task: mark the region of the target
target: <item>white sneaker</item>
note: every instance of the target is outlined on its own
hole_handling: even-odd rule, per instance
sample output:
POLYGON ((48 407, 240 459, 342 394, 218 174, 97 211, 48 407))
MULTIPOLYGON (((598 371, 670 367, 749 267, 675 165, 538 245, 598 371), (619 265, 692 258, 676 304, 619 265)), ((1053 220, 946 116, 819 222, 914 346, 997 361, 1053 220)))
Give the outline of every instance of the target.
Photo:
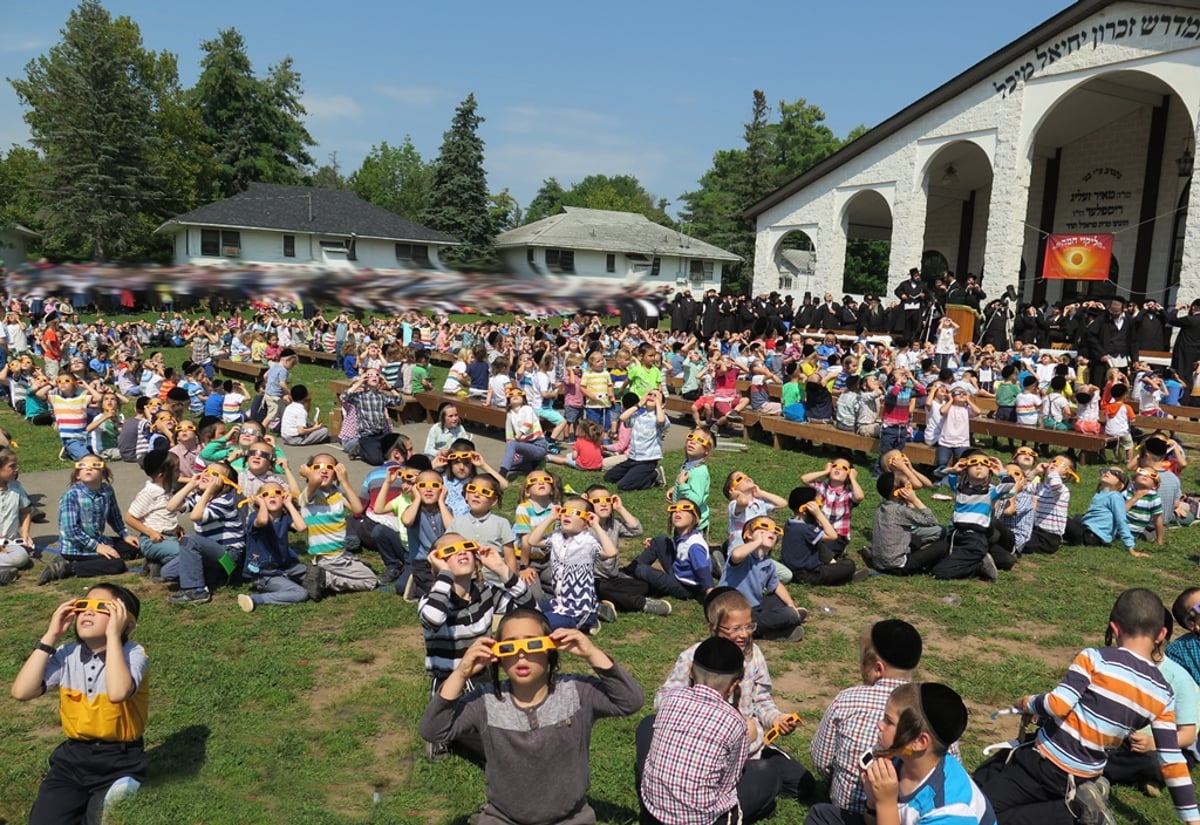
POLYGON ((249 613, 255 611, 256 604, 250 596, 246 594, 239 594, 237 597, 237 601, 240 608, 243 612, 249 613))

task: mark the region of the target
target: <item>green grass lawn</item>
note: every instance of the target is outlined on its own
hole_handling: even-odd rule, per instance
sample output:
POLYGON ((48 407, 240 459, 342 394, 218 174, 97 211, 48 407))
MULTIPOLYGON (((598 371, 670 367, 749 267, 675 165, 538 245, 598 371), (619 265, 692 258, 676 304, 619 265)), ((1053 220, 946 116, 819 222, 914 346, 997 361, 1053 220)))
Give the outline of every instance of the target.
MULTIPOLYGON (((432 764, 425 761, 415 727, 429 697, 416 609, 387 591, 343 596, 317 603, 241 614, 231 592, 219 592, 211 605, 172 609, 163 588, 129 576, 144 605, 136 636, 150 655, 149 779, 139 795, 116 813, 117 823, 459 823, 483 801, 484 779, 479 770, 457 759, 432 764)), ((800 644, 764 643, 780 707, 800 711, 805 725, 781 743, 807 764, 808 739, 832 695, 858 680, 856 636, 876 619, 897 616, 915 623, 927 642, 920 676, 947 682, 964 696, 972 712, 962 751, 969 768, 981 762, 980 747, 1012 735, 1012 718, 992 723, 987 714, 1024 693, 1052 688, 1077 649, 1100 644, 1112 601, 1124 587, 1150 586, 1168 603, 1195 580, 1199 530, 1169 530, 1166 545, 1142 561, 1116 549, 1067 548, 1054 557, 1024 559, 995 585, 881 577, 843 588, 790 587, 797 601, 810 609, 808 638, 800 644)), ((0 821, 24 821, 51 749, 62 739, 53 696, 27 704, 8 700, 0 720, 0 821)), ((704 635, 699 606, 679 603, 671 617, 623 616, 594 639, 635 674, 651 698, 680 651, 704 635)), ((592 801, 603 822, 626 823, 637 819, 632 777, 633 733, 639 716, 599 722, 592 740, 592 801)), ((0 628, 0 680, 10 684, 59 601, 80 592, 80 582, 69 580, 38 589, 29 575, 0 591, 5 620, 0 628)), ((719 483, 733 469, 749 471, 762 487, 786 496, 802 473, 822 467, 827 458, 751 445, 745 454, 714 452, 711 464, 714 481, 712 536, 722 536, 726 524, 719 483)), ((1175 820, 1168 796, 1151 800, 1131 788, 1117 788, 1113 807, 1120 822, 1163 823, 1175 820)), ((26 469, 57 466, 53 441, 13 424, 26 469)), ((666 528, 662 490, 627 495, 626 502, 653 533, 666 528)), ((867 501, 855 511, 852 556, 865 543, 878 497, 863 467, 867 501)), ((329 410, 328 368, 299 366, 293 380, 310 385, 321 409, 329 410)), ((1083 468, 1083 482, 1073 488, 1072 514, 1084 510, 1096 483, 1096 470, 1083 468)), ((804 807, 782 801, 774 822, 802 823, 804 807)), ((565 480, 579 490, 591 480, 585 473, 564 470, 565 480)), ((510 766, 513 780, 538 787, 518 766, 510 766)), ((667 456, 667 469, 679 467, 680 452, 667 456)), ((509 495, 504 509, 509 517, 516 497, 509 495)), ((186 351, 169 350, 175 364, 186 351)), ((935 505, 948 518, 949 504, 935 505)))

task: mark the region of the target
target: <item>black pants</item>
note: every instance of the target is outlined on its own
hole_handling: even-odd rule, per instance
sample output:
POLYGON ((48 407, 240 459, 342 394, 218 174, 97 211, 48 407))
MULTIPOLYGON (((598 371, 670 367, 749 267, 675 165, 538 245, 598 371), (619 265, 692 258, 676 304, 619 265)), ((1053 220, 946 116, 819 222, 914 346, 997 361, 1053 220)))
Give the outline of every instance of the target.
POLYGON ((669 596, 685 600, 690 599, 703 600, 705 595, 703 587, 682 583, 671 572, 674 559, 674 542, 668 536, 657 536, 652 539, 649 547, 645 549, 626 570, 634 577, 648 584, 648 593, 657 596, 669 596), (652 566, 657 561, 661 569, 652 566))
POLYGON ((595 587, 598 599, 612 602, 619 612, 643 612, 650 588, 647 582, 632 577, 626 574, 621 574, 614 578, 595 578, 595 587))
POLYGON ((1038 527, 1033 527, 1030 536, 1023 549, 1023 553, 1027 554, 1031 553, 1054 554, 1059 550, 1063 542, 1063 536, 1055 534, 1038 527))
POLYGON ((1063 538, 1063 543, 1070 545, 1097 546, 1107 546, 1108 544, 1083 524, 1082 517, 1076 517, 1068 518, 1063 538))
POLYGON ((141 782, 145 776, 147 761, 141 740, 131 743, 87 742, 68 740, 56 748, 49 760, 50 768, 40 787, 29 818, 30 825, 60 825, 64 823, 99 823, 105 794, 116 780, 129 776, 141 782))
POLYGON ((903 567, 882 569, 879 571, 887 575, 906 576, 929 573, 948 553, 948 543, 946 539, 939 539, 922 546, 911 546, 903 567))
MULTIPOLYGON (((737 794, 744 822, 754 822, 767 818, 774 812, 777 795, 800 800, 810 799, 816 783, 811 773, 800 763, 774 747, 766 747, 758 759, 748 759, 737 787, 737 794)), ((640 798, 645 763, 653 736, 654 714, 649 714, 639 723, 635 735, 636 748, 635 783, 640 798)))
POLYGON ((1069 785, 1069 775, 1043 757, 1030 745, 997 754, 980 766, 974 774, 974 780, 991 803, 998 820, 1006 825, 1074 825, 1075 817, 1065 801, 1069 785))
POLYGON ((814 569, 802 570, 792 570, 795 580, 807 585, 824 586, 834 586, 846 584, 851 581, 856 568, 855 564, 849 559, 841 558, 829 563, 825 563, 814 569))
POLYGON ((1108 759, 1103 775, 1113 784, 1124 784, 1135 785, 1143 783, 1163 783, 1163 777, 1160 760, 1155 752, 1143 753, 1132 752, 1127 739, 1120 748, 1108 754, 1108 759))
POLYGON ((358 436, 358 445, 361 459, 367 464, 374 466, 381 466, 385 459, 381 443, 388 433, 379 433, 381 434, 363 435, 358 436))
POLYGON ((801 623, 796 611, 783 602, 777 594, 770 593, 765 595, 759 605, 751 609, 752 619, 757 625, 754 635, 759 638, 769 635, 789 632, 801 623))
POLYGON ((610 468, 604 475, 605 481, 616 484, 617 488, 622 491, 646 490, 654 487, 657 479, 656 471, 660 462, 656 460, 643 461, 627 460, 610 468))
POLYGON ((950 534, 948 554, 931 569, 935 577, 941 579, 960 579, 976 577, 981 574, 984 557, 991 551, 987 530, 962 527, 953 527, 950 534))

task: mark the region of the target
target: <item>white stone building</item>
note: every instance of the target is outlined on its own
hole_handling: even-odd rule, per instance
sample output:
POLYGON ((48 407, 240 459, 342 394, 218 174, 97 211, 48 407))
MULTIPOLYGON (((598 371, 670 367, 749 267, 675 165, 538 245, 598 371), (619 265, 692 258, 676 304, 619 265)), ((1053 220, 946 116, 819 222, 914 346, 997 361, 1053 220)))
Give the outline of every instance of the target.
POLYGON ((17 269, 26 261, 28 247, 39 237, 38 233, 19 224, 15 224, 11 228, 0 229, 0 265, 10 271, 17 269))
POLYGON ((723 269, 740 261, 739 256, 651 221, 642 214, 564 206, 559 213, 498 235, 494 245, 507 270, 526 276, 560 276, 563 280, 593 279, 610 284, 640 283, 643 287, 669 286, 676 290, 689 289, 701 293, 708 289, 720 289, 723 269))
POLYGON ((1080 0, 903 110, 746 210, 758 222, 753 294, 774 290, 841 294, 847 238, 890 240, 889 290, 928 255, 939 253, 957 275, 983 274, 985 291, 996 297, 1011 283, 1024 300, 1055 301, 1078 294, 1147 296, 1164 302, 1200 298, 1200 210, 1189 213, 1188 204, 1200 181, 1192 175, 1196 125, 1200 110, 1200 0, 1142 3, 1113 0, 1080 0), (1046 233, 1113 232, 1114 262, 1109 282, 1041 280, 1046 233), (808 272, 799 272, 787 253, 798 246, 816 251, 808 272))
POLYGON ((353 191, 257 183, 251 183, 244 192, 171 218, 155 231, 173 235, 175 264, 285 264, 382 269, 442 269, 438 251, 458 243, 455 239, 360 199, 353 191))

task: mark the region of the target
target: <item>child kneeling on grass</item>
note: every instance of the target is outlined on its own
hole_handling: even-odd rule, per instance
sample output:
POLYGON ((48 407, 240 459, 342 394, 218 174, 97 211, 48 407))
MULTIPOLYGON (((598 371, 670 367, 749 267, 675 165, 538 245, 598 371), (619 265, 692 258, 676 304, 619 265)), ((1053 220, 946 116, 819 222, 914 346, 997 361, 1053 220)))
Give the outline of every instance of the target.
POLYGON ((1192 781, 1179 747, 1175 725, 1175 700, 1170 685, 1153 660, 1166 638, 1163 604, 1153 592, 1142 588, 1126 590, 1117 599, 1110 614, 1105 647, 1084 649, 1075 658, 1063 681, 1050 693, 1021 697, 1014 707, 1044 719, 1033 745, 998 754, 980 766, 973 776, 1005 823, 1116 823, 1108 807, 1109 781, 1103 777, 1108 751, 1116 748, 1132 733, 1150 724, 1157 754, 1179 818, 1190 823, 1200 819, 1192 781))
POLYGON ((796 606, 786 587, 779 581, 770 554, 784 531, 767 516, 753 518, 742 530, 743 543, 731 548, 727 564, 719 584, 735 588, 745 596, 751 605, 752 618, 757 627, 754 634, 756 638, 787 641, 801 641, 804 637, 803 621, 807 618, 807 610, 796 606))
POLYGON ((56 747, 28 819, 31 825, 59 825, 72 822, 100 822, 105 806, 136 791, 146 773, 147 761, 142 739, 148 716, 149 691, 146 682, 147 657, 144 648, 128 640, 140 614, 140 602, 134 594, 120 586, 103 583, 91 587, 83 599, 71 599, 57 606, 46 630, 14 680, 11 693, 19 701, 29 701, 57 688, 61 723, 68 740, 56 747), (73 623, 77 640, 55 649, 73 623))
POLYGON ((307 483, 300 500, 302 517, 307 527, 310 562, 304 578, 304 585, 310 599, 318 601, 328 593, 374 590, 378 585, 378 579, 373 571, 345 549, 347 510, 354 516, 362 514, 363 504, 348 479, 346 467, 329 454, 316 454, 300 470, 307 483))
POLYGON ((879 733, 875 749, 863 755, 863 783, 867 798, 865 816, 840 810, 832 804, 819 804, 810 809, 805 825, 849 825, 853 823, 950 823, 996 825, 997 819, 990 803, 955 756, 948 753, 949 747, 960 738, 967 725, 967 710, 960 696, 946 685, 937 683, 906 683, 895 688, 888 699, 882 719, 877 722, 879 733))
POLYGON ((592 727, 598 718, 633 715, 644 703, 644 692, 635 679, 590 641, 586 634, 570 627, 552 630, 546 617, 537 611, 523 608, 510 611, 501 621, 495 638, 485 636, 475 641, 432 700, 420 723, 419 732, 425 741, 452 742, 466 735, 481 736, 486 754, 487 800, 474 821, 482 825, 504 825, 515 822, 593 823, 597 819, 586 798, 590 782, 589 752, 592 727), (581 657, 596 671, 596 676, 556 675, 561 651, 581 657), (477 689, 464 695, 464 688, 485 668, 491 668, 491 690, 477 689), (538 777, 538 788, 532 793, 527 778, 538 777), (500 680, 501 668, 508 678, 500 680))

